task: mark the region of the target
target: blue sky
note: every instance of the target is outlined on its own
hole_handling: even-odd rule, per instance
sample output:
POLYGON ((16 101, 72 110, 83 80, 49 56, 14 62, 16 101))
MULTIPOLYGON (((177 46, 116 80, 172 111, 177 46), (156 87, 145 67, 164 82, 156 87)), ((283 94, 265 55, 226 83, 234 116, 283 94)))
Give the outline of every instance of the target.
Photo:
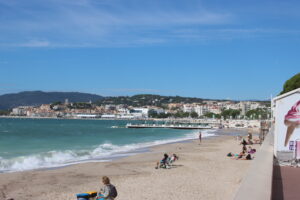
POLYGON ((57 91, 76 91, 93 93, 107 96, 145 94, 175 95, 219 99, 267 99, 281 91, 283 82, 300 71, 300 1, 287 1, 244 0, 235 1, 197 0, 93 0, 0 0, 0 67, 1 71, 0 94, 32 90, 57 91))

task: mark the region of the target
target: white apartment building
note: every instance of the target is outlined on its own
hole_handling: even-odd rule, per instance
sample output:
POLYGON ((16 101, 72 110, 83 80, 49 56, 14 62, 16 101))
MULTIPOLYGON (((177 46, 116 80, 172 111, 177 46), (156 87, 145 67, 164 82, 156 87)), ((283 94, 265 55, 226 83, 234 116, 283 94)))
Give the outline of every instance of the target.
POLYGON ((206 105, 198 105, 194 107, 194 111, 199 115, 197 116, 202 116, 206 114, 208 111, 208 109, 206 105))
POLYGON ((19 106, 21 107, 13 108, 11 113, 12 115, 23 116, 27 115, 27 108, 29 107, 25 107, 19 106))
POLYGON ((261 103, 254 102, 251 102, 250 106, 250 110, 254 110, 255 109, 263 107, 259 104, 261 103))
POLYGON ((117 110, 118 114, 125 115, 130 113, 130 110, 126 108, 118 108, 117 110))
POLYGON ((131 114, 136 118, 148 118, 148 114, 149 110, 148 108, 134 108, 130 110, 130 114, 131 114))
POLYGON ((236 104, 227 104, 225 107, 225 109, 232 109, 237 110, 241 108, 240 103, 236 104))
POLYGON ((189 113, 194 112, 194 106, 191 104, 184 104, 183 107, 183 112, 188 112, 189 113))

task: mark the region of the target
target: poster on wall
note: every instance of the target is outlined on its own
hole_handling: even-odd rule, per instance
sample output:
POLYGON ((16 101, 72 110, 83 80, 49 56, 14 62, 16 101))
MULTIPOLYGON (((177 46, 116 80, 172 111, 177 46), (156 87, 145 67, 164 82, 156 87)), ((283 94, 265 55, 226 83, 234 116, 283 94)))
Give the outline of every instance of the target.
POLYGON ((300 127, 300 99, 299 101, 295 103, 285 116, 284 123, 287 127, 287 131, 286 132, 284 146, 287 146, 291 139, 296 129, 300 127))
POLYGON ((277 151, 294 151, 297 143, 300 141, 300 100, 298 95, 296 98, 292 98, 282 99, 283 100, 279 103, 279 107, 278 109, 276 122, 275 126, 277 127, 277 151))

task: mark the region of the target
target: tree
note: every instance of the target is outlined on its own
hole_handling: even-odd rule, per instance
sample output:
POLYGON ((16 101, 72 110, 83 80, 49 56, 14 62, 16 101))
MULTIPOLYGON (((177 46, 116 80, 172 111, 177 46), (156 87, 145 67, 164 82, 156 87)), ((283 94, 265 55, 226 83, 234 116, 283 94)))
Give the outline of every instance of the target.
POLYGON ((240 114, 240 110, 230 109, 226 109, 228 110, 223 110, 221 114, 224 118, 224 119, 228 119, 230 117, 235 118, 240 114))
POLYGON ((198 114, 195 112, 193 112, 189 115, 193 118, 198 118, 198 114))
POLYGON ((152 109, 148 111, 148 116, 152 118, 157 118, 158 114, 155 110, 152 109))
POLYGON ((51 104, 50 103, 50 107, 52 110, 54 106, 58 105, 62 105, 62 102, 60 101, 56 101, 58 102, 55 102, 51 104))
POLYGON ((251 118, 251 115, 253 119, 259 119, 259 118, 263 119, 267 119, 270 115, 270 111, 267 109, 266 109, 259 108, 255 109, 247 111, 246 116, 249 118, 251 118))
POLYGON ((148 111, 148 116, 152 118, 167 118, 171 116, 171 114, 169 113, 162 113, 164 112, 160 113, 156 113, 158 112, 152 109, 148 111))
POLYGON ((0 116, 5 115, 3 116, 8 115, 9 115, 11 111, 9 110, 0 110, 0 116))
POLYGON ((190 113, 186 112, 185 112, 180 111, 176 113, 175 112, 174 117, 179 118, 186 118, 190 116, 190 113))
POLYGON ((81 102, 77 102, 75 103, 71 104, 73 105, 68 105, 68 108, 71 109, 91 109, 92 107, 93 106, 89 103, 81 102))
POLYGON ((281 91, 280 95, 286 93, 295 89, 300 88, 300 73, 297 74, 293 76, 293 77, 286 81, 283 87, 283 91, 281 91))
POLYGON ((221 117, 221 115, 220 114, 216 114, 211 112, 209 112, 204 115, 204 116, 208 118, 213 118, 220 119, 221 117))

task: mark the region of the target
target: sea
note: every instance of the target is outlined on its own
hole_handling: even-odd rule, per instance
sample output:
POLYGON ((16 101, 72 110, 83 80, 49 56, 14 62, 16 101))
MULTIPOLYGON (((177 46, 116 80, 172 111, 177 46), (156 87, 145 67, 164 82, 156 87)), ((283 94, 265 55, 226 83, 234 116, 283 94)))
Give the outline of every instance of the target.
MULTIPOLYGON (((122 157, 148 151, 150 147, 158 145, 189 140, 198 138, 199 130, 183 130, 156 128, 142 129, 134 129, 126 128, 126 123, 144 123, 144 121, 108 120, 89 120, 67 119, 43 119, 9 118, 0 118, 0 173, 2 173, 40 169, 61 167, 74 164, 88 162, 105 162, 122 157)), ((213 130, 202 130, 202 137, 211 137, 219 135, 213 130)))

